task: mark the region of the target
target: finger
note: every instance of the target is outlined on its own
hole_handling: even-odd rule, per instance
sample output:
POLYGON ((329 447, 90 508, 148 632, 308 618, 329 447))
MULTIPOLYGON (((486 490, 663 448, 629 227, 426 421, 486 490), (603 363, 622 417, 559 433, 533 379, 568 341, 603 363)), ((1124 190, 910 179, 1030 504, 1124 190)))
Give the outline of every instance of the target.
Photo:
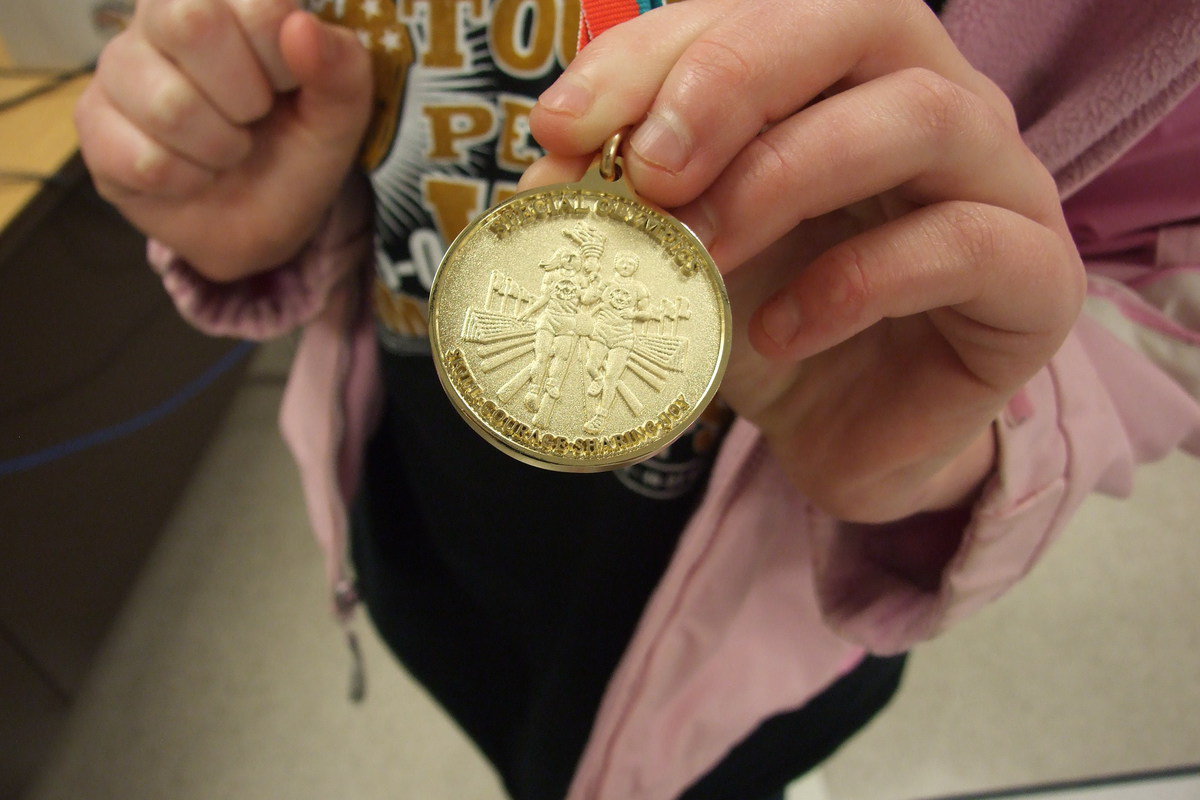
POLYGON ((247 124, 262 118, 270 111, 274 97, 272 86, 230 7, 222 0, 162 0, 140 3, 134 25, 152 45, 178 66, 223 115, 235 124, 247 124))
POLYGON ((770 129, 745 147, 698 201, 676 212, 687 223, 708 230, 712 254, 725 271, 733 268, 801 222, 895 189, 903 199, 915 205, 959 199, 995 205, 1021 213, 1067 235, 1053 179, 1010 126, 976 95, 926 69, 910 69, 885 76, 823 100, 770 129))
POLYGON ((142 40, 127 33, 114 38, 102 53, 96 78, 116 108, 125 118, 158 143, 210 170, 223 170, 234 166, 249 154, 252 146, 250 133, 225 119, 175 66, 142 40))
POLYGON ((573 182, 580 179, 592 161, 590 156, 578 156, 574 157, 551 155, 547 155, 540 158, 527 168, 520 179, 516 190, 523 191, 553 184, 573 182))
POLYGON ((187 196, 211 184, 214 174, 175 154, 149 137, 116 110, 98 82, 93 82, 84 92, 77 104, 75 117, 83 156, 101 195, 120 207, 136 195, 170 199, 187 196))
POLYGON ((531 129, 541 145, 553 152, 569 155, 593 154, 605 139, 617 130, 639 121, 645 114, 675 60, 717 15, 717 6, 708 0, 690 0, 686 3, 669 4, 610 29, 583 48, 567 68, 539 98, 530 116, 531 129))
POLYGON ((309 13, 297 11, 289 15, 282 25, 280 33, 281 52, 300 89, 294 108, 300 123, 324 141, 341 144, 344 140, 361 138, 369 117, 372 85, 369 56, 355 35, 348 29, 325 23, 309 13))
POLYGON ((898 70, 918 65, 988 96, 988 102, 1008 105, 996 89, 962 58, 935 16, 919 2, 796 3, 792 0, 775 0, 731 6, 718 0, 691 0, 686 4, 656 11, 612 29, 585 48, 558 82, 570 87, 590 87, 596 103, 577 118, 536 108, 531 120, 540 142, 549 150, 572 153, 596 150, 616 125, 637 124, 626 157, 633 181, 654 200, 670 207, 692 200, 762 128, 789 116, 831 87, 855 85, 898 70))
POLYGON ((297 0, 227 0, 243 32, 275 92, 286 92, 296 88, 297 82, 281 51, 279 41, 280 33, 284 20, 300 7, 297 0))
POLYGON ((1083 271, 1077 255, 1056 233, 1018 214, 997 207, 965 202, 947 202, 924 207, 834 246, 805 267, 777 295, 762 305, 749 322, 751 345, 768 357, 797 361, 827 349, 884 320, 931 312, 931 319, 974 374, 1008 388, 1027 377, 1028 365, 1041 363, 1053 353, 1073 323, 1084 294, 1083 271))

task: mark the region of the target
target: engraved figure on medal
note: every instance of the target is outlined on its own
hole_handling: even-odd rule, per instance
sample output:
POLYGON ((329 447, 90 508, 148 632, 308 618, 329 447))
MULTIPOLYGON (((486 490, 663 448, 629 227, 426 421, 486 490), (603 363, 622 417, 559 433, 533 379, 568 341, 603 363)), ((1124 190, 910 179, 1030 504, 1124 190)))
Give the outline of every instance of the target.
POLYGON ((593 416, 582 428, 583 432, 594 435, 603 431, 605 419, 619 394, 633 414, 642 414, 644 406, 623 378, 627 371, 641 378, 652 389, 661 394, 663 386, 662 370, 682 371, 682 357, 686 350, 686 340, 678 336, 670 348, 680 358, 663 361, 659 360, 646 326, 649 321, 661 321, 663 315, 662 304, 651 306, 649 289, 632 277, 640 264, 636 252, 621 252, 616 257, 615 276, 599 290, 592 289, 597 308, 594 313, 595 322, 588 340, 586 371, 591 380, 586 395, 600 399, 593 416), (635 331, 635 324, 639 324, 640 331, 635 331))
POLYGON ((676 221, 645 205, 626 187, 590 175, 581 182, 522 193, 494 209, 464 231, 447 252, 431 292, 431 339, 439 375, 457 409, 473 427, 511 455, 548 468, 581 471, 608 469, 646 459, 680 435, 715 394, 728 352, 729 310, 720 276, 700 244, 676 221))
POLYGON ((493 271, 481 306, 467 307, 461 339, 475 344, 480 371, 486 375, 527 358, 527 362, 500 386, 496 397, 507 407, 520 395, 535 425, 546 428, 554 422, 552 411, 562 396, 564 378, 571 378, 573 394, 593 411, 579 432, 595 436, 603 432, 607 415, 618 398, 632 416, 644 414, 645 407, 638 390, 662 393, 667 373, 683 371, 688 340, 677 333, 678 320, 688 318, 686 297, 652 303, 649 288, 633 277, 639 266, 639 255, 629 251, 617 253, 611 275, 605 279, 599 262, 607 238, 584 222, 562 233, 580 246, 575 251, 563 246, 537 265, 544 272, 539 293, 531 292, 512 277, 493 271), (662 322, 669 313, 674 323, 670 333, 649 330, 648 322, 662 322))
POLYGON ((527 386, 524 401, 525 408, 534 415, 534 424, 548 426, 554 403, 561 397, 562 379, 574 355, 581 324, 584 319, 580 304, 583 282, 578 270, 578 257, 563 247, 538 267, 545 270, 541 295, 518 315, 518 320, 540 311, 534 329, 533 362, 503 385, 497 394, 505 403, 527 386))

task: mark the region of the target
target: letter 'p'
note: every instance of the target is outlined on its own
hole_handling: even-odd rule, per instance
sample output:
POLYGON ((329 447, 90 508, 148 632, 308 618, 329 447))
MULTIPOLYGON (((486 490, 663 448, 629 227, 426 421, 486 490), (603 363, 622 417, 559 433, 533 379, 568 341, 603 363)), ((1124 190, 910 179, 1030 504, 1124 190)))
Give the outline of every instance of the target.
POLYGON ((470 104, 426 105, 423 110, 430 128, 430 149, 427 155, 430 160, 441 161, 467 162, 471 148, 489 140, 496 134, 497 122, 495 111, 486 105, 470 104))

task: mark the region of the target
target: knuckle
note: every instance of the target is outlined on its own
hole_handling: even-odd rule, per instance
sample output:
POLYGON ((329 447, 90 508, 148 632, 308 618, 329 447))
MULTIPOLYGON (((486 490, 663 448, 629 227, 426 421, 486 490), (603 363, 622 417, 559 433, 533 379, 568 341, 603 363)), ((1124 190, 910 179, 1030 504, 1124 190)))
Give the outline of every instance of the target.
POLYGON ((976 73, 982 100, 990 107, 1000 120, 1003 127, 1019 135, 1020 130, 1019 121, 1014 107, 1010 98, 998 85, 982 73, 976 73))
POLYGON ((172 159, 168 152, 159 146, 147 143, 137 153, 132 163, 130 184, 139 191, 148 194, 162 194, 169 188, 172 175, 172 159))
POLYGON ((186 133, 194 116, 196 98, 189 88, 180 81, 164 80, 152 91, 149 104, 149 112, 151 123, 159 133, 169 136, 176 136, 186 133))
POLYGON ((1035 185, 1037 190, 1046 198, 1054 210, 1056 216, 1061 214, 1062 204, 1059 187, 1057 182, 1053 175, 1033 151, 1028 148, 1022 140, 1021 144, 1027 156, 1034 165, 1032 181, 1035 185))
POLYGON ((931 70, 923 68, 908 68, 898 74, 904 96, 917 124, 925 134, 937 143, 946 143, 962 135, 969 127, 977 112, 967 92, 952 81, 931 70))
POLYGON ((706 37, 698 40, 689 47, 683 58, 686 69, 686 81, 696 89, 706 94, 718 89, 724 90, 741 88, 750 84, 757 78, 758 71, 752 62, 744 55, 745 49, 736 42, 729 41, 725 38, 706 37))
POLYGON ((1052 329, 1064 334, 1075 322, 1087 298, 1088 290, 1087 273, 1081 257, 1074 243, 1050 231, 1046 231, 1045 235, 1054 240, 1047 246, 1042 247, 1043 265, 1041 269, 1047 276, 1047 295, 1053 297, 1056 302, 1049 304, 1045 319, 1052 329))
POLYGON ((869 277, 872 271, 869 263, 870 255, 852 239, 837 244, 820 257, 817 267, 825 278, 821 301, 826 307, 826 313, 832 313, 845 320, 859 319, 865 311, 872 296, 873 288, 869 277))
POLYGON ((942 223, 946 230, 946 239, 955 243, 963 257, 963 265, 969 267, 982 267, 995 262, 999 254, 1000 238, 995 223, 986 212, 984 207, 963 201, 945 203, 942 210, 942 223))
POLYGON ((168 0, 152 7, 148 21, 154 33, 171 49, 185 50, 200 47, 220 31, 222 19, 216 4, 210 0, 168 0))
POLYGON ((793 160, 777 143, 769 134, 752 139, 743 150, 746 167, 746 178, 755 185, 760 182, 764 185, 780 185, 781 180, 798 172, 799 166, 793 160))
POLYGON ((1054 177, 1033 151, 1029 149, 1023 141, 1019 141, 1018 145, 1031 166, 1027 173, 1027 179, 1032 198, 1035 198, 1036 206, 1033 210, 1037 217, 1044 221, 1061 221, 1063 212, 1058 184, 1054 177))

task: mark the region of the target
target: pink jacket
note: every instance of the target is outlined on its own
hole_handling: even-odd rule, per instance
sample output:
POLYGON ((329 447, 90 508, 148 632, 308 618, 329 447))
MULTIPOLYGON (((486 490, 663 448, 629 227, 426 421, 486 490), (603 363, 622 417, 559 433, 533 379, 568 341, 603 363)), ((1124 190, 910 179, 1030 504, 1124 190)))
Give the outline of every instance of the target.
MULTIPOLYGON (((967 522, 941 517, 906 520, 885 531, 845 525, 821 513, 791 486, 751 424, 735 422, 715 465, 711 483, 607 690, 567 800, 668 800, 704 773, 765 718, 803 704, 870 652, 904 651, 992 601, 1027 573, 1089 492, 1128 493, 1136 464, 1161 457, 1178 446, 1200 455, 1200 104, 1200 6, 1192 0, 1058 0, 955 0, 942 18, 962 51, 1013 97, 1026 139, 1055 175, 1090 271, 1089 308, 1057 355, 1009 404, 995 426, 999 460, 967 522)), ((353 606, 345 564, 347 502, 356 488, 361 453, 381 405, 374 332, 364 284, 372 254, 369 199, 364 180, 353 178, 316 239, 297 258, 267 275, 233 286, 208 285, 162 247, 151 243, 150 257, 185 317, 211 333, 262 339, 305 326, 281 412, 282 430, 300 466, 309 511, 343 615, 353 606)))

